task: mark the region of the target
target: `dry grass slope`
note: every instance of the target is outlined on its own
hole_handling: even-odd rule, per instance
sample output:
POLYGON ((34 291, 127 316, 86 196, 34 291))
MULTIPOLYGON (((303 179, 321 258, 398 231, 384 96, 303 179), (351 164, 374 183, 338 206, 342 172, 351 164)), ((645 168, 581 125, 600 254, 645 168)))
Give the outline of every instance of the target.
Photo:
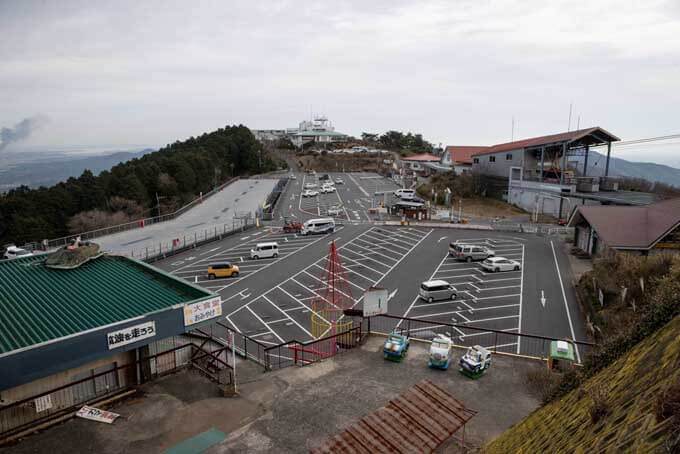
POLYGON ((670 420, 658 421, 655 415, 656 398, 672 383, 680 380, 680 315, 657 332, 640 343, 630 352, 590 379, 582 386, 564 397, 541 408, 491 442, 484 450, 489 453, 575 453, 668 452, 666 447, 670 433, 670 420), (593 389, 607 394, 607 413, 594 422, 590 413, 593 402, 593 389))

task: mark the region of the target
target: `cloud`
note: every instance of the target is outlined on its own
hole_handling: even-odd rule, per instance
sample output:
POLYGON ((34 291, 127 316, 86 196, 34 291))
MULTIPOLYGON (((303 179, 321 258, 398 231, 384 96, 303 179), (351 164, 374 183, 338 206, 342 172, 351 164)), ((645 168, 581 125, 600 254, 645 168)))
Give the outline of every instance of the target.
POLYGON ((32 117, 26 118, 15 125, 14 128, 10 128, 4 127, 0 129, 0 151, 4 150, 6 147, 15 142, 19 142, 28 138, 38 129, 44 126, 49 120, 47 116, 43 115, 37 115, 32 117))
POLYGON ((53 145, 100 144, 122 145, 135 144, 162 145, 234 122, 254 128, 290 128, 314 112, 328 115, 340 131, 350 134, 397 129, 419 132, 435 143, 491 144, 510 140, 512 117, 516 121, 515 137, 528 137, 566 130, 570 103, 574 105, 573 118, 581 117, 581 126, 599 125, 626 140, 677 133, 677 119, 680 114, 680 48, 680 9, 677 1, 622 2, 618 0, 512 0, 406 1, 279 1, 263 2, 203 0, 191 6, 180 0, 138 2, 126 0, 111 3, 80 0, 49 2, 0 0, 0 101, 0 124, 12 124, 20 112, 49 112, 55 121, 40 137, 53 145))

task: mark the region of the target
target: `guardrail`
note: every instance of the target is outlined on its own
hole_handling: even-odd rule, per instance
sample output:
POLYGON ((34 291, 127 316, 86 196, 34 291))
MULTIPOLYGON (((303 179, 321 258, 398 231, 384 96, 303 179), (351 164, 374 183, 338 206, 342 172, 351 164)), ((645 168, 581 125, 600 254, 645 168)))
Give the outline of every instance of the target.
POLYGON ((264 220, 273 220, 273 213, 279 201, 281 193, 285 190, 289 180, 288 178, 281 178, 277 183, 274 189, 270 193, 265 201, 263 209, 260 212, 261 218, 264 220))
POLYGON ((225 237, 246 231, 256 226, 255 222, 253 218, 234 219, 231 226, 224 224, 222 228, 215 227, 211 229, 205 229, 202 231, 194 231, 188 235, 184 235, 180 238, 176 238, 159 242, 157 245, 145 246, 144 248, 134 249, 122 254, 151 263, 177 254, 185 251, 211 242, 220 240, 225 237))
POLYGON ((47 248, 50 249, 67 245, 72 241, 79 237, 84 241, 107 235, 144 227, 174 219, 200 203, 205 199, 213 195, 239 179, 239 177, 234 177, 226 182, 203 195, 198 197, 174 212, 165 215, 140 219, 126 223, 94 230, 49 240, 47 242, 47 248))

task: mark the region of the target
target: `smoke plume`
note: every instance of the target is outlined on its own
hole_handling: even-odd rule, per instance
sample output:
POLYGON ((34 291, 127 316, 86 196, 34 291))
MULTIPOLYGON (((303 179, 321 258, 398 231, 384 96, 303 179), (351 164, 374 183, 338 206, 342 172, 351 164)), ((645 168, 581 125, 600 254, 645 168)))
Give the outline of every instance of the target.
POLYGON ((48 121, 48 117, 41 115, 37 115, 25 119, 21 121, 12 128, 8 128, 4 127, 0 129, 0 151, 4 150, 9 144, 26 139, 35 131, 46 124, 48 121))

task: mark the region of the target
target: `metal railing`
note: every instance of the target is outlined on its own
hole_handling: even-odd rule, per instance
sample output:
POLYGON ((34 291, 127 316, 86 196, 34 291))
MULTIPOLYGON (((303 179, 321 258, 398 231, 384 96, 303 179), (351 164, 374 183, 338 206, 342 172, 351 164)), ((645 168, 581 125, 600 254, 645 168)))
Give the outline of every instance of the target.
POLYGON ((360 321, 359 325, 353 327, 348 330, 315 340, 304 342, 293 340, 277 345, 266 348, 264 352, 265 356, 265 370, 281 369, 290 366, 297 365, 304 366, 336 355, 354 348, 360 344, 364 338, 365 332, 362 332, 362 324, 360 321))
POLYGON ((274 189, 270 193, 265 201, 264 206, 260 213, 263 220, 273 220, 273 213, 279 201, 281 195, 285 189, 288 183, 289 179, 287 178, 281 178, 277 183, 274 189))
POLYGON ((64 246, 79 237, 84 241, 107 235, 113 234, 144 227, 174 219, 178 217, 195 206, 200 203, 205 199, 213 195, 239 179, 239 177, 234 177, 210 191, 198 197, 172 213, 167 214, 160 216, 150 217, 136 220, 126 223, 71 235, 54 239, 48 240, 47 245, 48 249, 64 246))
POLYGON ((220 384, 231 384, 233 380, 232 367, 219 357, 226 348, 217 349, 191 343, 186 343, 123 365, 115 364, 109 369, 74 381, 8 404, 0 406, 0 439, 19 433, 33 426, 71 414, 81 406, 102 400, 132 389, 138 384, 138 376, 142 383, 190 366, 207 376, 220 384))
POLYGON ((592 343, 516 332, 459 324, 455 324, 443 321, 426 320, 402 317, 384 314, 371 317, 367 320, 369 334, 387 334, 398 328, 402 330, 411 337, 430 341, 440 334, 451 337, 456 346, 465 348, 475 345, 480 345, 493 352, 512 353, 536 359, 546 359, 549 355, 551 342, 559 340, 565 340, 573 344, 575 348, 577 363, 581 363, 596 345, 592 343))
POLYGON ((177 238, 171 238, 136 249, 132 249, 122 254, 145 261, 151 262, 169 257, 192 248, 238 233, 243 232, 255 226, 255 220, 251 217, 245 217, 240 219, 234 219, 231 225, 225 223, 221 228, 216 226, 210 229, 206 229, 195 231, 177 238))

